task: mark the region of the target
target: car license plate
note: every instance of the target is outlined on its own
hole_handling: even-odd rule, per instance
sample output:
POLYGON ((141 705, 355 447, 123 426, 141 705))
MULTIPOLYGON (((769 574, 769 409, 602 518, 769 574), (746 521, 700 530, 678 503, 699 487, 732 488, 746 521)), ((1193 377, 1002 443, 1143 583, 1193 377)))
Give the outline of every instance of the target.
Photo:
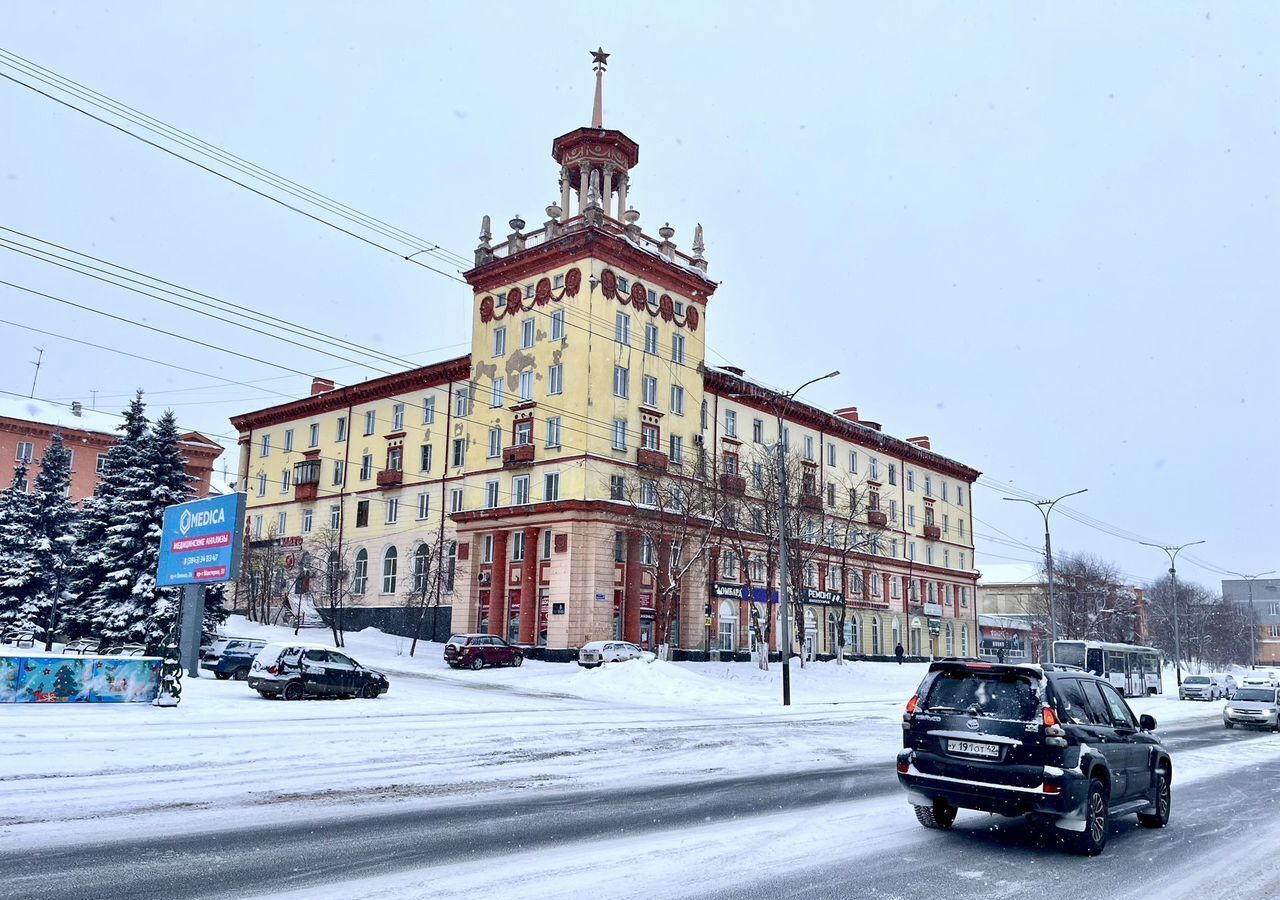
POLYGON ((999 758, 999 746, 995 744, 956 740, 948 740, 947 745, 948 752, 989 758, 999 758))

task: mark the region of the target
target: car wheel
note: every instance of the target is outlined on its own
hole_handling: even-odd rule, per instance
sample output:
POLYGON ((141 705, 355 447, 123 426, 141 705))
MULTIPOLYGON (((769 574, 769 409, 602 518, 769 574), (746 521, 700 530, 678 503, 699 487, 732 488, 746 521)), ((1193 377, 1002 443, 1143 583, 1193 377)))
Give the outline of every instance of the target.
POLYGON ((520 667, 523 663, 524 659, 523 654, 516 654, 513 659, 511 664, 515 667, 520 667))
POLYGON ((473 670, 481 670, 485 665, 484 657, 478 654, 470 661, 470 668, 473 670))
POLYGON ((215 672, 215 676, 217 680, 226 680, 231 677, 231 673, 221 672, 215 672))
POLYGON ((265 699, 274 699, 275 694, 274 696, 271 692, 263 690, 259 691, 261 697, 265 699))
POLYGON ((234 676, 235 680, 240 681, 246 681, 248 678, 250 670, 246 665, 235 669, 234 676))
POLYGON ((1109 813, 1106 789, 1100 781, 1093 779, 1090 783, 1085 804, 1085 830, 1076 836, 1075 849, 1084 855, 1095 856, 1103 852, 1106 843, 1109 824, 1109 813))
POLYGON ((1224 727, 1229 730, 1235 728, 1234 723, 1228 721, 1224 721, 1224 727))
POLYGON ((303 686, 300 682, 294 681, 288 683, 280 694, 283 700, 290 701, 302 700, 305 694, 303 686))
POLYGON ((954 823, 957 813, 957 808, 941 800, 935 800, 932 806, 915 805, 914 809, 917 819, 925 828, 947 830, 951 828, 954 823))
POLYGON ((368 684, 364 685, 361 691, 361 696, 365 699, 377 699, 380 693, 378 685, 369 682, 368 684))
POLYGON ((1168 824, 1171 810, 1171 792, 1168 773, 1162 768, 1157 773, 1155 796, 1156 813, 1152 814, 1139 813, 1137 817, 1140 825, 1149 828, 1163 828, 1168 824))

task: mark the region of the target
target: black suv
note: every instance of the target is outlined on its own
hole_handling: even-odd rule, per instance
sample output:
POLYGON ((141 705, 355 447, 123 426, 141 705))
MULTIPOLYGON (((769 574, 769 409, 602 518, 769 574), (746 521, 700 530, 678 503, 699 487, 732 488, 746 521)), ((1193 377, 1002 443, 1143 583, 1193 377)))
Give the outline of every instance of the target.
POLYGON ((1064 666, 1006 665, 959 659, 934 661, 903 716, 904 748, 897 757, 897 773, 921 824, 929 828, 950 828, 960 807, 1009 816, 1025 816, 1063 830, 1068 843, 1083 854, 1096 855, 1105 847, 1110 817, 1137 812, 1140 824, 1157 829, 1169 822, 1172 767, 1170 755, 1153 733, 1157 722, 1146 714, 1137 719, 1119 692, 1104 679, 1064 666))

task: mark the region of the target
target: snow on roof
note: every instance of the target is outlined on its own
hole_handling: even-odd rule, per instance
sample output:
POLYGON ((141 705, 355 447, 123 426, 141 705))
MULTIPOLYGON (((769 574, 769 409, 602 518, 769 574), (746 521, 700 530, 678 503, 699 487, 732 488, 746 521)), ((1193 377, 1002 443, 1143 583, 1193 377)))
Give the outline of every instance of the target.
POLYGON ((1002 628, 1013 630, 1026 631, 1031 630, 1032 624, 1027 618, 987 614, 979 614, 979 626, 1002 628))
POLYGON ((1039 565, 1034 563, 981 563, 978 567, 982 573, 978 585, 997 584, 1016 584, 1037 585, 1043 581, 1039 565))
POLYGON ((124 422, 120 416, 84 408, 77 416, 70 407, 34 399, 3 397, 0 401, 0 416, 63 428, 108 434, 118 436, 117 426, 124 422))

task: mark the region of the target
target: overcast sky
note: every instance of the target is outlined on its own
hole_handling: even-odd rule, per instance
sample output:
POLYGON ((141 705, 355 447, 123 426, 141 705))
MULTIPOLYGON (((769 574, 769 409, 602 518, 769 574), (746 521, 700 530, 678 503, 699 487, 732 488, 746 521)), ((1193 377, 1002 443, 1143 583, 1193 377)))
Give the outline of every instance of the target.
MULTIPOLYGON (((1126 533, 1165 543, 1205 539, 1195 559, 1234 571, 1278 569, 1274 468, 1280 428, 1276 390, 1279 104, 1280 7, 1267 3, 708 3, 370 4, 366 3, 50 4, 8 4, 0 46, 328 195, 469 257, 484 213, 501 233, 515 212, 535 224, 558 193, 551 138, 589 121, 593 83, 588 49, 611 51, 604 124, 626 131, 642 148, 630 198, 650 234, 668 219, 686 250, 696 222, 704 224, 711 276, 722 283, 708 310, 709 364, 734 363, 765 383, 788 388, 835 367, 845 373, 805 394, 825 409, 854 404, 896 436, 930 435, 934 449, 1041 497, 1089 487, 1070 507, 1126 533)), ((304 218, 0 78, 0 224, 423 363, 467 351, 469 289, 304 218)), ((181 366, 170 369, 0 324, 0 390, 28 393, 37 345, 46 349, 35 395, 119 409, 138 385, 191 426, 232 444, 228 416, 306 392, 307 380, 0 287, 0 318, 181 366), (220 377, 262 383, 210 388, 220 377)), ((0 250, 0 278, 348 383, 377 372, 273 341, 0 250)), ((1035 551, 982 537, 1042 545, 1039 514, 982 486, 974 494, 980 563, 1035 559, 1035 551)), ((1158 552, 1054 514, 1054 549, 1092 551, 1147 579, 1168 566, 1158 552)), ((1217 587, 1217 574, 1188 562, 1179 573, 1217 587)))

